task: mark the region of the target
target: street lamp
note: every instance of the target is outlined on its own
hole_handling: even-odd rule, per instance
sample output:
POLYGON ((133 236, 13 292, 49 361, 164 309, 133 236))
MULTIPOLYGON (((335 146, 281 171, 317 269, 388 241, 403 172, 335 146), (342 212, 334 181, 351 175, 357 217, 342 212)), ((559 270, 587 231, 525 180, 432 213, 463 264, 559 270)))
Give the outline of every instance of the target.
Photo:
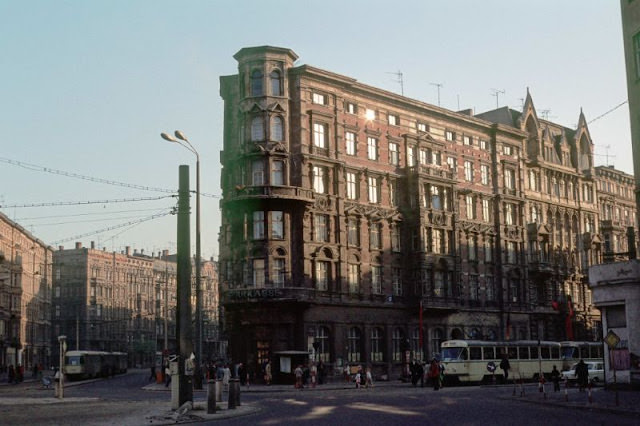
POLYGON ((202 389, 202 381, 200 367, 202 360, 202 305, 201 272, 201 251, 200 228, 200 162, 199 153, 181 131, 177 130, 174 133, 175 137, 163 132, 161 136, 164 140, 178 144, 196 155, 196 257, 195 261, 196 277, 196 352, 197 359, 195 373, 195 389, 202 389))

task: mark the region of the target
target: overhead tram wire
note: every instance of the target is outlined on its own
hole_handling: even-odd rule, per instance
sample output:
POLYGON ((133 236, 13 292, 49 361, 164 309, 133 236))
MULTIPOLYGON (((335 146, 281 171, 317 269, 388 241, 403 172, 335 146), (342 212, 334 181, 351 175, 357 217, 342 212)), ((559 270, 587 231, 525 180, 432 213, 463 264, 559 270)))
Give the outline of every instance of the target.
POLYGON ((98 200, 82 201, 56 202, 37 203, 8 205, 0 205, 0 208, 21 208, 44 207, 70 206, 79 205, 106 204, 131 202, 150 201, 160 200, 167 198, 176 197, 177 195, 153 197, 148 197, 125 199, 98 200))
POLYGON ((116 225, 109 227, 86 233, 77 235, 52 242, 51 245, 55 246, 65 242, 77 240, 82 238, 99 234, 113 230, 121 228, 139 224, 175 213, 175 209, 172 210, 152 215, 145 218, 116 225))
MULTIPOLYGON (((148 191, 169 193, 174 194, 178 191, 163 188, 139 185, 122 182, 79 174, 28 163, 3 157, 0 157, 0 162, 20 167, 29 170, 43 172, 78 179, 99 183, 128 188, 148 191)), ((220 198, 220 196, 215 194, 209 194, 201 192, 200 195, 202 196, 214 198, 220 198)))
POLYGON ((627 103, 628 103, 628 100, 625 100, 619 104, 602 114, 589 121, 587 124, 590 124, 603 117, 614 111, 622 106, 627 103))
POLYGON ((133 209, 110 211, 103 211, 84 213, 63 214, 57 215, 37 216, 33 216, 17 217, 13 220, 17 221, 40 220, 44 219, 65 218, 73 217, 90 216, 110 215, 123 213, 142 212, 157 211, 158 209, 156 206, 155 208, 141 209, 133 209))

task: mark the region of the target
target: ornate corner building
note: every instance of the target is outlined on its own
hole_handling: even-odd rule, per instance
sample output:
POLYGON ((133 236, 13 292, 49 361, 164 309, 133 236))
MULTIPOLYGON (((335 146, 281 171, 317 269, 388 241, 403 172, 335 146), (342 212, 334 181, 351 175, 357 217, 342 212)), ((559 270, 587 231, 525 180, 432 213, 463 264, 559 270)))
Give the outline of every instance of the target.
POLYGON ((635 224, 632 176, 609 168, 593 167, 593 146, 584 114, 580 113, 576 130, 539 118, 528 90, 522 112, 504 107, 474 116, 470 110, 455 112, 360 83, 354 79, 307 65, 293 66, 298 56, 287 48, 264 46, 241 49, 236 55, 238 74, 221 77, 221 95, 224 100, 224 145, 221 153, 222 219, 219 263, 223 330, 228 339, 231 358, 257 368, 278 351, 308 351, 317 360, 340 366, 343 362, 371 364, 378 373, 399 373, 406 349, 417 359, 439 351, 440 342, 452 338, 503 339, 593 340, 599 336, 599 312, 592 307, 586 276, 589 266, 602 260, 606 244, 624 244, 622 224, 635 224), (618 191, 605 235, 600 232, 600 176, 618 191))

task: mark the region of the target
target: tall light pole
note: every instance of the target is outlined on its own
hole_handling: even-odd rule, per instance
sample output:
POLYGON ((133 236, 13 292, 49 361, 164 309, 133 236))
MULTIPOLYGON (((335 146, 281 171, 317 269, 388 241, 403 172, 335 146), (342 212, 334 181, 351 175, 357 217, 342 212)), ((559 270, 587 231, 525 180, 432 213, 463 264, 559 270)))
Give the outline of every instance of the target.
POLYGON ((195 371, 195 389, 202 389, 202 376, 200 366, 202 363, 202 295, 201 280, 201 251, 200 228, 200 162, 199 153, 181 131, 177 130, 174 133, 175 137, 165 133, 161 133, 161 137, 165 140, 178 144, 196 155, 196 252, 195 256, 196 292, 196 355, 197 359, 195 371))

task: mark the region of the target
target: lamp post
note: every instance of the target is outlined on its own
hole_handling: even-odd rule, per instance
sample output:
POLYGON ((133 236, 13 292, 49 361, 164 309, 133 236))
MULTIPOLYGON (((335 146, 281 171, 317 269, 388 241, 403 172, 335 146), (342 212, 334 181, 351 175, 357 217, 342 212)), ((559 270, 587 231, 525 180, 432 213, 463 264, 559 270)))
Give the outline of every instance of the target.
POLYGON ((199 153, 181 131, 177 130, 174 133, 175 137, 165 133, 161 133, 161 137, 165 140, 171 142, 176 143, 193 153, 196 157, 196 252, 195 267, 196 281, 195 285, 196 289, 196 331, 196 353, 197 361, 195 367, 195 382, 194 384, 196 389, 202 389, 202 377, 200 369, 202 362, 202 299, 201 276, 201 251, 200 228, 200 162, 199 153))

